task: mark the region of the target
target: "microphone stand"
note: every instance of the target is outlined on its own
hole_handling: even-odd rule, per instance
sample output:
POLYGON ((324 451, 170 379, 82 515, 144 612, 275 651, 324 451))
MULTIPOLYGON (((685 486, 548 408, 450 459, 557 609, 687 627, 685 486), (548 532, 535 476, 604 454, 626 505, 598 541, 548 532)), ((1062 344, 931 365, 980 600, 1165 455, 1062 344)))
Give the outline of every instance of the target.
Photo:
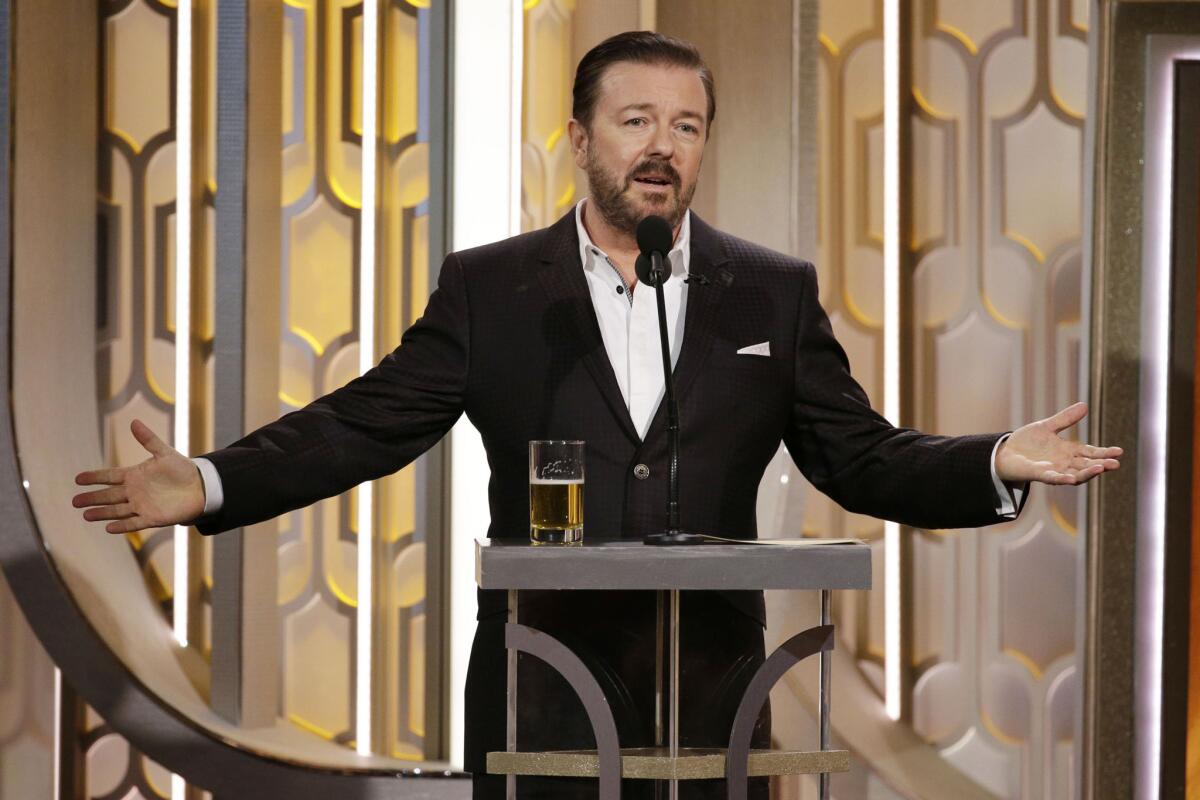
POLYGON ((678 407, 674 391, 674 382, 666 318, 665 299, 663 286, 666 277, 662 254, 656 251, 651 253, 651 266, 650 275, 656 294, 665 390, 665 401, 667 405, 669 463, 668 520, 665 533, 644 535, 644 544, 661 546, 702 544, 704 540, 702 536, 681 531, 679 517, 679 480, 678 471, 679 449, 679 420, 678 407))

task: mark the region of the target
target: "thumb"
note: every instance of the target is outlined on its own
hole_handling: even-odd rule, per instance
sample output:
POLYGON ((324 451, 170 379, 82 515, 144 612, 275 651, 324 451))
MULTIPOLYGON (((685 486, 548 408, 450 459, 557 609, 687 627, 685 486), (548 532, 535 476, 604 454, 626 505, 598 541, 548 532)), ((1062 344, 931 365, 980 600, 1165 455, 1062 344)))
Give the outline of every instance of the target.
POLYGON ((154 456, 160 456, 170 452, 171 448, 166 444, 146 425, 140 419, 134 419, 131 424, 131 431, 138 442, 149 452, 154 456))
POLYGON ((1049 424, 1056 433, 1060 432, 1075 425, 1087 415, 1088 411, 1088 405, 1084 402, 1076 402, 1060 411, 1048 420, 1049 424))

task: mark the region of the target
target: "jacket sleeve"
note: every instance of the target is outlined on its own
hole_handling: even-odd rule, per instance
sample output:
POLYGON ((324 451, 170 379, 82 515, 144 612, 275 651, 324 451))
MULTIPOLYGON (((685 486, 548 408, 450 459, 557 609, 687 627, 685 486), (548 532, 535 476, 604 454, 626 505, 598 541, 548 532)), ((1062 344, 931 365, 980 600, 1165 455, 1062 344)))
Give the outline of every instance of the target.
POLYGON ((847 510, 926 529, 984 526, 1006 520, 996 512, 997 497, 991 474, 992 450, 1002 433, 950 437, 925 434, 912 429, 895 427, 873 410, 863 389, 851 376, 847 356, 835 338, 828 318, 818 301, 817 281, 814 266, 805 262, 796 340, 794 405, 784 441, 794 462, 809 481, 847 510))
POLYGON ((401 344, 375 367, 340 388, 218 450, 202 455, 213 463, 220 477, 224 498, 221 509, 196 521, 197 529, 207 535, 265 520, 338 494, 362 482, 387 475, 409 464, 443 437, 463 411, 469 363, 469 309, 462 267, 454 253, 444 261, 438 283, 421 318, 403 334, 401 344))

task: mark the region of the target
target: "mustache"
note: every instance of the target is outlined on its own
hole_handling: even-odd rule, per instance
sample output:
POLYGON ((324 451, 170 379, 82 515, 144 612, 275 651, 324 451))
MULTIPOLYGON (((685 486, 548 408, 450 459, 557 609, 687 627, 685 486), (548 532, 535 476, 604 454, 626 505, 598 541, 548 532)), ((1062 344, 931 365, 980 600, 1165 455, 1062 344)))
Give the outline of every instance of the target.
POLYGON ((654 176, 664 177, 674 186, 678 188, 681 181, 679 174, 668 162, 651 161, 641 163, 629 173, 626 180, 626 187, 638 178, 654 176))

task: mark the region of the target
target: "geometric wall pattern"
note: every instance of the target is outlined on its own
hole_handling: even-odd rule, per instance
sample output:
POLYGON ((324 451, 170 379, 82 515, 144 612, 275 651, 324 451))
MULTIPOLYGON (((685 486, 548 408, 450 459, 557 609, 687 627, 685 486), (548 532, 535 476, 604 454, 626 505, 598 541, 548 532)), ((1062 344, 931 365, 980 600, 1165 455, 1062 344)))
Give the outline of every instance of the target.
MULTIPOLYGON (((1051 414, 1079 398, 1083 136, 1087 70, 1086 3, 1057 0, 974 2, 915 2, 913 155, 915 383, 915 425, 947 434, 1008 429, 1051 414)), ((1050 799, 1072 797, 1074 718, 1077 691, 1075 578, 1081 553, 1077 530, 1083 490, 1036 486, 1019 520, 979 531, 918 532, 914 542, 914 728, 950 762, 1001 797, 1050 799)))
MULTIPOLYGON (((102 4, 101 51, 97 368, 104 453, 108 465, 131 465, 145 456, 128 434, 129 420, 140 417, 166 441, 172 441, 174 398, 175 18, 176 4, 152 0, 127 0, 102 4)), ((283 7, 283 80, 280 380, 279 414, 288 413, 357 375, 361 194, 361 2, 281 0, 283 7)), ((282 715, 311 732, 354 747, 357 578, 356 496, 354 491, 280 518, 279 589, 283 674, 282 715)), ((390 0, 380 3, 381 86, 376 330, 369 332, 376 353, 387 353, 422 310, 427 297, 429 158, 429 3, 390 0)), ((375 567, 378 592, 372 650, 383 653, 384 679, 374 686, 372 704, 385 720, 381 751, 400 758, 424 758, 425 532, 415 530, 415 487, 411 467, 376 483, 374 516, 382 557, 375 567)), ((203 368, 193 382, 193 439, 202 451, 214 447, 211 396, 214 266, 212 241, 215 162, 212 138, 194 145, 204 150, 200 213, 195 218, 193 337, 203 368)), ((170 797, 169 775, 142 757, 92 713, 84 735, 89 797, 170 797)), ((173 571, 173 531, 162 529, 128 536, 152 593, 170 620, 173 571)), ((206 57, 208 97, 195 97, 195 115, 208 115, 206 130, 216 129, 212 50, 206 57)), ((211 582, 211 539, 202 539, 205 569, 199 614, 207 620, 211 582)), ((215 15, 206 7, 195 16, 210 47, 215 40, 215 15)), ((209 654, 209 626, 204 622, 199 647, 209 654)))
MULTIPOLYGON (((1061 408, 1078 397, 1083 143, 1088 3, 1083 0, 913 0, 913 183, 906 198, 913 215, 914 426, 939 434, 1006 429, 1061 408)), ((1019 521, 978 531, 914 531, 913 726, 950 763, 1004 798, 1059 798, 1073 795, 1076 588, 1081 491, 1037 486, 1019 521)), ((158 0, 107 0, 101 4, 97 375, 102 413, 97 421, 108 465, 141 460, 127 425, 137 415, 168 441, 173 428, 174 4, 158 0)), ((280 414, 305 403, 356 375, 361 187, 361 1, 279 0, 284 3, 280 414)), ((820 0, 818 247, 810 256, 818 267, 824 306, 873 405, 882 407, 882 20, 880 0, 820 0)), ((355 724, 356 494, 352 492, 280 519, 279 597, 284 648, 283 714, 304 727, 351 746, 355 724)), ((374 349, 385 354, 425 306, 428 238, 430 38, 427 0, 382 0, 378 302, 374 349)), ((399 758, 423 756, 425 531, 417 530, 412 467, 377 483, 375 519, 384 544, 385 623, 374 633, 390 672, 375 701, 387 717, 386 750, 399 758)), ((570 108, 572 0, 526 2, 521 227, 529 230, 552 222, 575 201, 575 172, 564 127, 570 108)), ((0 580, 0 798, 44 796, 39 775, 51 769, 53 672, 0 580)), ((168 797, 170 778, 89 712, 83 732, 89 798, 168 797)), ((783 461, 789 527, 811 536, 856 536, 872 541, 882 578, 882 523, 840 511, 783 461)), ((834 605, 840 632, 882 697, 883 581, 870 593, 842 593, 834 605)), ((129 536, 150 590, 170 616, 171 531, 129 536)), ((211 298, 192 317, 202 359, 211 355, 211 298)), ((204 401, 194 437, 211 445, 211 402, 204 401)), ((211 246, 194 266, 211 295, 211 246)), ((197 236, 212 236, 209 218, 197 220, 197 236)), ((216 182, 210 173, 203 196, 209 209, 216 182)))
POLYGON ((572 84, 575 66, 572 59, 572 26, 575 0, 528 0, 524 5, 524 51, 522 111, 522 155, 521 174, 522 196, 522 231, 535 230, 552 224, 576 202, 576 169, 566 128, 567 120, 571 118, 572 84))
MULTIPOLYGON (((101 4, 99 34, 100 81, 98 162, 97 331, 96 368, 100 415, 98 422, 105 466, 127 466, 144 460, 145 453, 129 434, 130 420, 140 418, 168 443, 174 428, 174 322, 173 318, 174 216, 176 195, 174 94, 176 6, 159 0, 128 0, 101 4)), ((170 774, 140 754, 89 709, 80 735, 86 773, 87 798, 170 798, 170 774)), ((165 528, 126 535, 150 590, 170 621, 173 572, 173 529, 165 528)), ((198 352, 211 359, 211 315, 194 321, 203 338, 198 352)))
MULTIPOLYGON (((280 414, 290 413, 358 375, 360 251, 362 179, 361 39, 362 3, 289 0, 284 4, 280 414)), ((279 596, 285 664, 283 703, 286 717, 308 730, 351 747, 355 743, 356 637, 373 633, 357 631, 357 489, 280 517, 279 596)), ((367 332, 377 355, 395 349, 404 330, 421 314, 427 298, 429 159, 429 20, 428 2, 380 2, 381 67, 379 225, 376 330, 367 332)), ((375 633, 372 650, 385 652, 387 678, 373 687, 373 704, 386 718, 386 744, 379 749, 398 758, 424 757, 425 531, 416 529, 414 467, 376 481, 374 522, 382 544, 376 566, 376 613, 385 616, 375 633)))
MULTIPOLYGON (((1086 90, 1086 3, 1067 0, 988 2, 915 0, 913 7, 912 183, 903 199, 912 211, 913 366, 914 427, 943 434, 1005 430, 1052 413, 1079 398, 1083 131, 1086 90)), ((1063 798, 1074 793, 1075 606, 1081 490, 1036 486, 1019 520, 978 530, 913 531, 912 726, 953 765, 1002 798, 1063 798)), ((877 408, 882 407, 883 33, 879 0, 824 1, 820 3, 818 251, 821 299, 857 376, 877 408)), ((845 513, 806 484, 792 467, 789 506, 802 514, 805 535, 863 537, 876 547, 876 576, 882 578, 882 523, 845 513)), ((837 605, 842 630, 865 674, 882 694, 883 585, 867 595, 842 594, 837 605)))

